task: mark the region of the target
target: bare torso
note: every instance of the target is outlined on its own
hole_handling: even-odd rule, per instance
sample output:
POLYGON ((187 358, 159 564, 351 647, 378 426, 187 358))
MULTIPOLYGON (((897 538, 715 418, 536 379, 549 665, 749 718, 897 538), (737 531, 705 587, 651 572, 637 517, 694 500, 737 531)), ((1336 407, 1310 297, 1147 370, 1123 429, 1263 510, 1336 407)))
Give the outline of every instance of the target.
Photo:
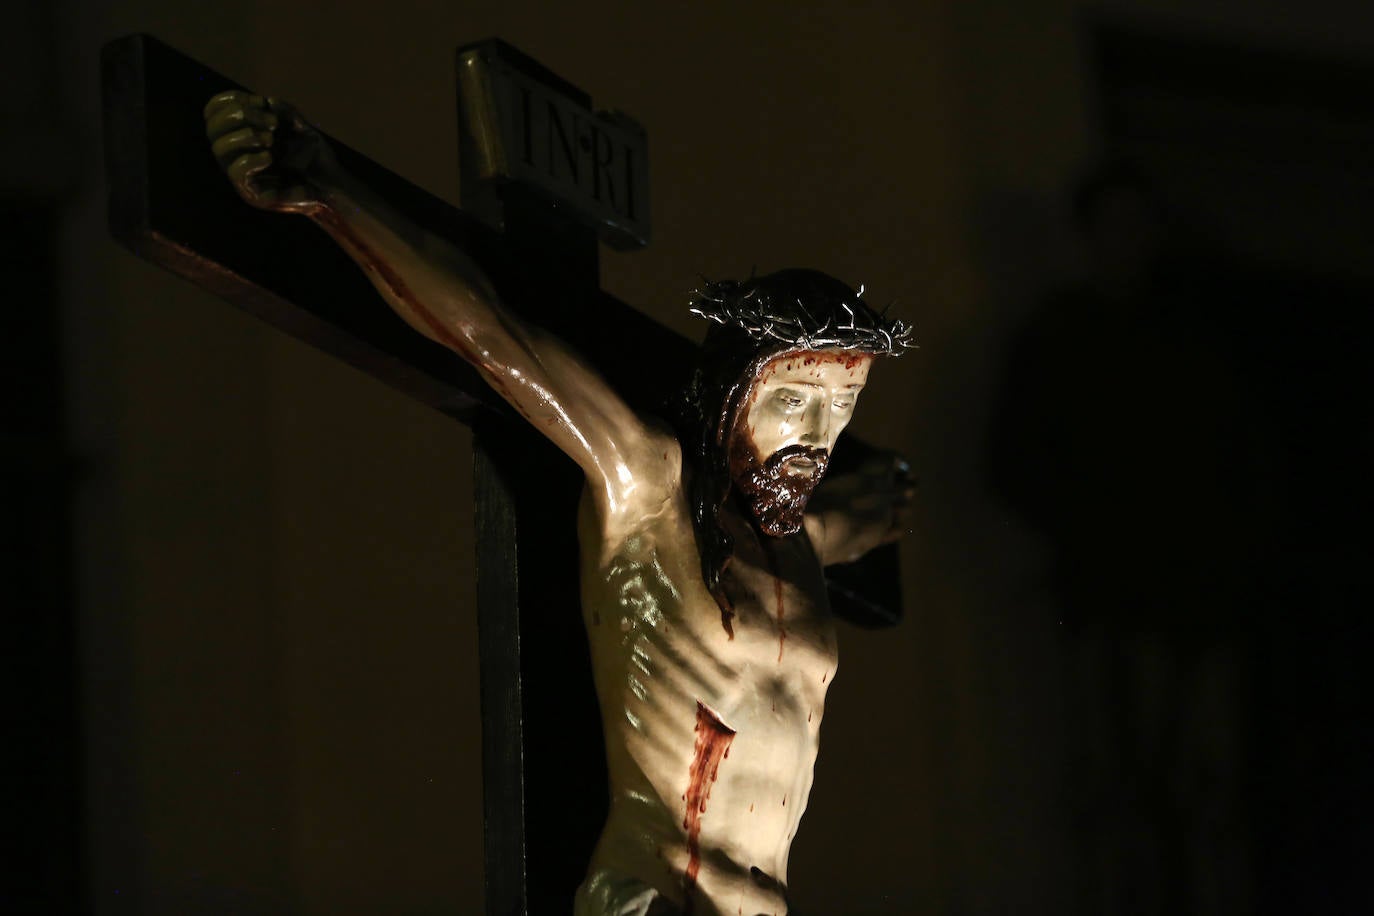
POLYGON ((604 725, 612 799, 611 812, 591 867, 628 875, 695 912, 784 913, 788 853, 810 792, 826 691, 837 669, 836 640, 819 561, 805 532, 781 539, 759 534, 733 510, 724 516, 736 546, 724 583, 735 614, 727 616, 703 584, 686 497, 678 490, 657 513, 615 544, 607 544, 589 499, 584 499, 579 526, 582 549, 582 600, 604 725))

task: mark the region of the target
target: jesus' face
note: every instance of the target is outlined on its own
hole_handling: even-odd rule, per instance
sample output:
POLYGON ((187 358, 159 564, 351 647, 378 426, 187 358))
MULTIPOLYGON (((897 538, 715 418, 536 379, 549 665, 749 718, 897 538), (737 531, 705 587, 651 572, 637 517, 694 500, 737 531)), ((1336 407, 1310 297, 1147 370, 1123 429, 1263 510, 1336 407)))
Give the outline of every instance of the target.
POLYGON ((730 459, 732 481, 746 499, 761 530, 776 537, 793 534, 800 530, 807 501, 824 473, 837 438, 851 418, 857 398, 866 383, 872 359, 870 355, 848 351, 818 351, 784 355, 764 365, 732 437, 730 459))

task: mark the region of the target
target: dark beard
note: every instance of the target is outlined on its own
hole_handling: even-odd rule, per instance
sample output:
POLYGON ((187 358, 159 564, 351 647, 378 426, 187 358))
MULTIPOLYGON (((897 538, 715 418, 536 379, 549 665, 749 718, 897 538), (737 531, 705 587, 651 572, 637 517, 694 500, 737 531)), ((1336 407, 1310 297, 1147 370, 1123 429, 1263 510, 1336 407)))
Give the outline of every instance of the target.
POLYGON ((744 443, 737 443, 732 462, 732 477, 734 485, 747 504, 753 518, 760 530, 771 536, 780 537, 795 534, 801 529, 805 510, 811 494, 824 475, 828 464, 828 452, 824 449, 801 445, 789 446, 771 455, 761 463, 753 449, 744 443), (799 457, 809 459, 816 464, 812 471, 802 477, 785 472, 784 466, 788 461, 799 457))

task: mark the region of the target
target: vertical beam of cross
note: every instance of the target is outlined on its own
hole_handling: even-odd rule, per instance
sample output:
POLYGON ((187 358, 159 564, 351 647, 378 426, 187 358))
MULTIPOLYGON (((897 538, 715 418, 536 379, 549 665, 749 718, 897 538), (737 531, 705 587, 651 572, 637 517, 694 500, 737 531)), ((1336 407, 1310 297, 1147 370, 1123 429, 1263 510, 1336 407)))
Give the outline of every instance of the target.
MULTIPOLYGON (((486 418, 474 423, 474 464, 478 541, 478 611, 483 717, 484 829, 487 913, 566 913, 591 855, 609 800, 601 752, 603 741, 578 597, 576 502, 582 484, 574 466, 521 420, 486 418)), ((498 231, 514 259, 528 265, 517 299, 527 310, 559 304, 558 311, 576 323, 591 320, 596 310, 585 305, 599 294, 599 250, 594 220, 550 203, 545 189, 492 176, 495 167, 514 172, 506 158, 544 166, 544 183, 576 187, 579 142, 588 136, 576 115, 591 108, 588 96, 505 44, 493 41, 458 49, 460 184, 463 209, 498 231), (512 63, 532 78, 522 85, 491 86, 512 63), (496 121, 505 113, 524 122, 503 133, 517 141, 504 151, 496 121), (509 111, 495 110, 493 95, 515 89, 509 111), (559 109, 572 111, 565 126, 559 109)))

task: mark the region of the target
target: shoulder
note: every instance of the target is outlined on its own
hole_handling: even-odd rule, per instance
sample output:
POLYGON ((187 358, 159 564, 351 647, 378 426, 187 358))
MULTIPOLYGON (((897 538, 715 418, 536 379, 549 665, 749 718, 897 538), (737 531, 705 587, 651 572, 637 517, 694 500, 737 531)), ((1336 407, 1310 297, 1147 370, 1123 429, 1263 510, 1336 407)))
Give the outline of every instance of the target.
POLYGON ((682 478, 683 452, 680 442, 666 421, 656 416, 648 415, 640 415, 644 454, 643 458, 651 467, 645 469, 649 474, 680 484, 682 478))
POLYGON ((656 417, 643 416, 633 441, 620 443, 621 459, 613 472, 588 478, 582 502, 580 526, 585 532, 589 524, 594 526, 603 545, 617 544, 658 520, 663 520, 683 499, 683 448, 667 423, 656 417))

